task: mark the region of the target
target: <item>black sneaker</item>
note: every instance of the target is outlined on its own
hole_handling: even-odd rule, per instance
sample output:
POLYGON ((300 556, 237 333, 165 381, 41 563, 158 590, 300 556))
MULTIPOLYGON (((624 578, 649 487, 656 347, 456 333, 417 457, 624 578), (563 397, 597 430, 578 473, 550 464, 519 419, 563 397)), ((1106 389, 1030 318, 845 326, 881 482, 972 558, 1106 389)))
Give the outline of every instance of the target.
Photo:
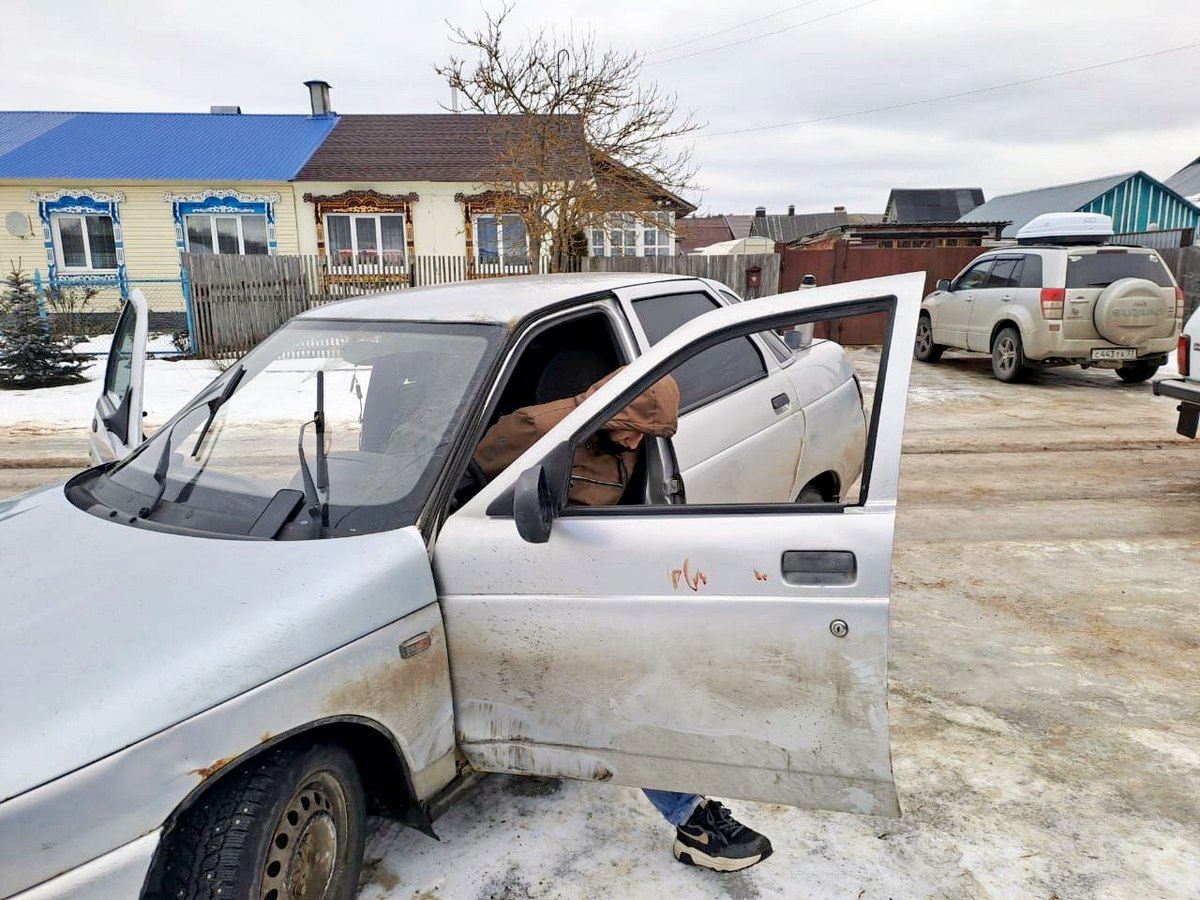
POLYGON ((738 871, 749 867, 772 855, 772 847, 769 839, 736 821, 722 804, 713 800, 706 800, 695 810, 687 821, 677 829, 677 834, 672 848, 674 856, 681 862, 723 872, 738 871))

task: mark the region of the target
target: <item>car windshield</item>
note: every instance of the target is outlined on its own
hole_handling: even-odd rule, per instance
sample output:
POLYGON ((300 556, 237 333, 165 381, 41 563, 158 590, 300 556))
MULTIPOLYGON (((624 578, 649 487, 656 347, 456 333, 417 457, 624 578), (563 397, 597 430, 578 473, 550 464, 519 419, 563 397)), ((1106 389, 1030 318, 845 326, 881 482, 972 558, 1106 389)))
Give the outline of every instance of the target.
POLYGON ((1103 288, 1120 279, 1130 277, 1146 279, 1161 287, 1169 287, 1173 285, 1170 274, 1157 254, 1120 250, 1102 250, 1094 253, 1074 254, 1068 256, 1066 287, 1070 289, 1103 288))
POLYGON ((288 539, 346 536, 414 524, 445 461, 452 440, 502 335, 498 325, 296 320, 279 330, 213 383, 121 464, 83 484, 86 505, 98 504, 118 521, 231 536, 288 539))

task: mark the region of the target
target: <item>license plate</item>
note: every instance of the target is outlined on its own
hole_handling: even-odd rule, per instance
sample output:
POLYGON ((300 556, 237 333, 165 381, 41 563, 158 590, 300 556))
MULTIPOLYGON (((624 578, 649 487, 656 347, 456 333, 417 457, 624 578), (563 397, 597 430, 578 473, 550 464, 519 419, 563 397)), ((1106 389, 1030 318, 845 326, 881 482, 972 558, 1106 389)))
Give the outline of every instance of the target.
POLYGON ((1091 350, 1091 360, 1137 360, 1137 348, 1097 348, 1091 350))

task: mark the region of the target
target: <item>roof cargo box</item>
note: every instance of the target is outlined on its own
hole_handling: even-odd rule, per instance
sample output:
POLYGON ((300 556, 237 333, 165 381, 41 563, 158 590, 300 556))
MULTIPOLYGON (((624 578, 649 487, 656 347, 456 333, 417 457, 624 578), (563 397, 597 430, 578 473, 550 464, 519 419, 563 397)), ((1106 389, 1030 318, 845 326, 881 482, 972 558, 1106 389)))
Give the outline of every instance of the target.
POLYGON ((1102 244, 1111 239, 1113 235, 1112 218, 1106 215, 1091 213, 1063 212, 1039 215, 1018 230, 1016 237, 1019 244, 1093 245, 1102 244))

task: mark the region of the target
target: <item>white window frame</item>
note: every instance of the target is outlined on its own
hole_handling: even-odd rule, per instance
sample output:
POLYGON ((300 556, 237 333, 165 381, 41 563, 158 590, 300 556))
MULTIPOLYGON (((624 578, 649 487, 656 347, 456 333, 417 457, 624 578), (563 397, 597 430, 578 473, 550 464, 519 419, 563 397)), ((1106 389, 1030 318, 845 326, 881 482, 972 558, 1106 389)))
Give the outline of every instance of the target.
POLYGON ((119 271, 119 263, 110 267, 97 268, 93 266, 87 219, 92 216, 109 218, 113 226, 114 258, 116 258, 117 237, 118 233, 115 219, 110 214, 99 212, 93 213, 51 213, 51 218, 54 249, 57 263, 60 270, 74 272, 95 272, 114 273, 119 271), (84 267, 67 265, 63 251, 61 231, 61 222, 66 219, 76 219, 80 221, 85 261, 84 267))
POLYGON ((675 254, 674 234, 672 229, 673 217, 672 212, 659 210, 640 214, 626 213, 616 213, 608 215, 597 225, 592 226, 589 235, 589 252, 594 256, 612 257, 617 256, 670 256, 675 254), (651 248, 647 247, 646 236, 650 231, 656 234, 656 244, 651 248), (635 242, 631 249, 625 239, 626 233, 631 230, 635 232, 635 242), (620 244, 612 239, 614 233, 620 233, 620 244), (662 238, 666 243, 657 243, 662 238), (655 252, 646 253, 649 248, 655 252))
MULTIPOLYGON (((325 240, 325 252, 331 269, 347 271, 351 270, 372 269, 382 267, 407 270, 409 264, 407 242, 408 217, 402 212, 357 213, 349 212, 331 211, 323 214, 323 225, 325 240), (350 220, 351 256, 349 263, 334 259, 330 239, 329 220, 334 217, 343 217, 350 220), (403 254, 400 262, 385 262, 382 235, 382 217, 400 218, 402 241, 398 253, 403 254), (378 261, 374 263, 359 262, 357 219, 373 220, 374 224, 378 261)), ((389 253, 398 251, 389 249, 389 253)))
POLYGON ((185 247, 188 252, 192 252, 190 235, 188 227, 189 220, 207 218, 209 222, 211 245, 211 254, 216 255, 235 255, 221 252, 216 227, 216 218, 231 218, 237 221, 238 251, 237 255, 246 255, 243 225, 243 219, 252 217, 261 219, 263 223, 264 233, 267 237, 267 253, 254 255, 270 255, 269 225, 268 218, 265 213, 229 213, 203 212, 185 213, 182 218, 185 247))
POLYGON ((530 246, 528 227, 525 225, 525 238, 524 253, 517 257, 517 261, 511 263, 506 256, 505 251, 504 226, 503 222, 505 217, 519 218, 524 226, 523 218, 517 213, 477 213, 472 216, 472 232, 475 262, 478 266, 495 266, 500 269, 509 270, 529 270, 530 246), (479 237, 479 222, 485 219, 495 219, 497 232, 497 261, 483 260, 481 256, 481 247, 479 237))

